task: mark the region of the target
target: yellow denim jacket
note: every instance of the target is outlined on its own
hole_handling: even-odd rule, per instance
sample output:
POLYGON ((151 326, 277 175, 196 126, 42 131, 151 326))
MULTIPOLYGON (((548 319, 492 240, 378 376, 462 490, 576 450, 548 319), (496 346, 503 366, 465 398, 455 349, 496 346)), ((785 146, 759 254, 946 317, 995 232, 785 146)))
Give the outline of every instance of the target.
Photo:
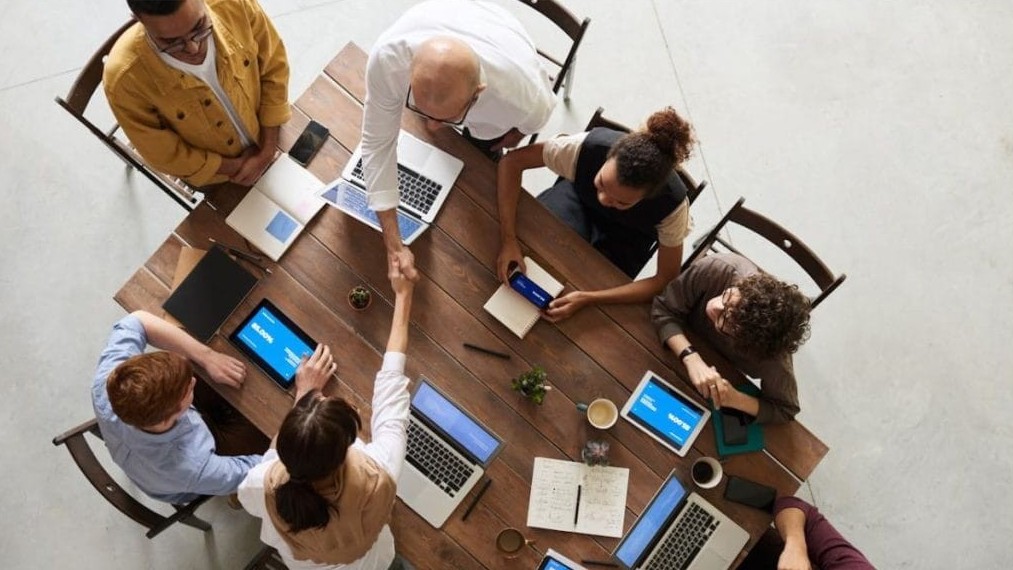
MULTIPOLYGON (((141 156, 155 169, 184 179, 195 187, 227 181, 225 176, 216 174, 223 157, 237 157, 243 150, 240 137, 218 99, 204 81, 165 65, 147 39, 143 26, 138 22, 119 38, 106 60, 103 79, 107 99, 117 120, 141 156)), ((213 27, 217 51, 216 61, 218 78, 242 123, 254 141, 259 140, 261 127, 280 126, 289 120, 291 111, 288 101, 289 69, 284 46, 275 28, 255 0, 207 0, 206 8, 213 27)))

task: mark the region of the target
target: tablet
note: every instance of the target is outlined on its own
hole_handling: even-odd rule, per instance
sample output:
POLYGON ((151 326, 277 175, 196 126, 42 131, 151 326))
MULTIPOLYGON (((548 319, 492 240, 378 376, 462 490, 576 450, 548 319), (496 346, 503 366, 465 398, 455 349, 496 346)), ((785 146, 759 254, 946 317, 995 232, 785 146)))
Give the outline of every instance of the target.
POLYGON ((586 570, 585 567, 570 560, 554 550, 549 548, 536 570, 586 570))
POLYGON ((656 373, 648 370, 622 409, 621 416, 680 456, 685 456, 710 416, 710 411, 685 394, 661 379, 656 373))
POLYGON ((231 342, 266 374, 283 388, 288 389, 293 385, 295 373, 303 356, 312 354, 317 344, 314 340, 297 326, 267 299, 263 299, 229 337, 231 342))

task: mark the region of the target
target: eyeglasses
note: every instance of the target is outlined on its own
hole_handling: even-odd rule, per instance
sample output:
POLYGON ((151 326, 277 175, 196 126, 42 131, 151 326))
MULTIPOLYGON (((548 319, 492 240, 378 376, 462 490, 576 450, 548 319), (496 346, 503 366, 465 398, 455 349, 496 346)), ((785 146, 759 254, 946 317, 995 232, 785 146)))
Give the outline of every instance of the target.
POLYGON ((426 119, 452 126, 459 126, 464 123, 468 113, 472 107, 476 102, 478 98, 478 92, 473 96, 461 114, 459 119, 453 120, 436 118, 429 115, 424 112, 415 105, 412 96, 412 89, 410 84, 405 103, 405 107, 411 111, 421 116, 426 119))
POLYGON ((213 33, 213 25, 208 23, 207 27, 197 30, 188 35, 176 40, 168 45, 160 49, 161 52, 167 54, 174 54, 185 50, 189 43, 200 44, 206 40, 213 33))
POLYGON ((733 288, 728 288, 723 293, 721 299, 722 306, 718 315, 715 321, 715 327, 719 333, 729 336, 731 335, 731 331, 725 330, 725 326, 728 322, 727 317, 730 309, 734 314, 734 307, 730 306, 733 300, 734 294, 733 288))

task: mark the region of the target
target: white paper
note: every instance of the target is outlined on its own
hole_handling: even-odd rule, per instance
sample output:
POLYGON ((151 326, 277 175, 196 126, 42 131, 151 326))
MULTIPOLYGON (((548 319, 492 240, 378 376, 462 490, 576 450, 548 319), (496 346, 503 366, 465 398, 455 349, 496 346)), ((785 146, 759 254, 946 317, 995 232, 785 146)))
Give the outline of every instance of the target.
POLYGON ((323 183, 311 173, 297 163, 286 154, 282 154, 264 173, 253 188, 269 198, 299 221, 302 225, 306 225, 323 205, 323 201, 316 195, 323 183))
MULTIPOLYGON (((483 307, 483 308, 495 317, 517 336, 522 339, 539 318, 541 313, 537 307, 507 285, 501 285, 483 307)), ((526 276, 555 298, 563 289, 563 285, 529 257, 525 257, 526 276)))
POLYGON ((597 466, 588 466, 582 463, 535 457, 527 521, 526 526, 618 538, 622 536, 628 486, 629 470, 625 468, 597 466), (578 485, 580 488, 580 506, 577 512, 578 485), (577 523, 573 524, 576 511, 577 523))

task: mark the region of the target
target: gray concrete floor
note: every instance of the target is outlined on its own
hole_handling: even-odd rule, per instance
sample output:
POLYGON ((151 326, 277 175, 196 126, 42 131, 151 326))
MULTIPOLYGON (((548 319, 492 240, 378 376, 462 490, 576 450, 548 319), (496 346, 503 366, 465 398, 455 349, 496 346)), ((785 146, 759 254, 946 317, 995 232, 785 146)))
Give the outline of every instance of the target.
MULTIPOLYGON (((796 358, 805 423, 832 448, 811 481, 811 495, 831 519, 881 568, 1007 568, 1013 503, 1010 381, 1013 308, 1013 209, 1003 189, 1013 177, 1013 34, 1013 6, 996 2, 808 2, 777 0, 761 3, 645 0, 569 0, 573 9, 594 19, 578 65, 573 102, 560 107, 546 133, 578 131, 599 104, 614 118, 633 125, 663 105, 673 105, 694 122, 701 144, 688 169, 712 185, 693 208, 698 230, 711 225, 738 197, 797 232, 849 281, 816 312, 812 339, 796 358)), ((7 568, 239 568, 257 551, 257 522, 217 501, 202 510, 215 526, 210 534, 175 527, 152 542, 94 493, 50 437, 91 415, 86 387, 110 324, 122 314, 110 297, 182 218, 183 211, 123 165, 52 102, 53 95, 65 93, 83 62, 127 14, 123 0, 0 1, 0 175, 4 187, 0 239, 0 360, 5 396, 0 404, 0 445, 12 466, 0 484, 0 566, 7 568)), ((287 42, 293 73, 290 91, 293 100, 349 39, 365 47, 412 1, 261 0, 287 42)), ((537 18, 524 18, 537 38, 550 32, 537 18)), ((520 12, 519 3, 498 0, 520 12)))

